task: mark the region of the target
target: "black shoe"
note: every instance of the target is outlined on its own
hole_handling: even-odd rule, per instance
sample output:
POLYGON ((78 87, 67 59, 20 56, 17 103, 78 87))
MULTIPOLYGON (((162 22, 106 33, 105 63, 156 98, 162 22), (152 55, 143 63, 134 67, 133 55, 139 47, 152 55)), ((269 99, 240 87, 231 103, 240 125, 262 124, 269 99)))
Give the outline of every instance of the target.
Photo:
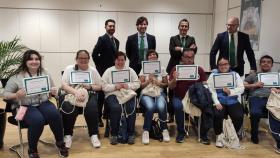
POLYGON ((111 136, 110 140, 110 144, 113 145, 117 145, 118 143, 118 137, 116 136, 111 136))
POLYGON ((59 153, 59 156, 62 157, 68 157, 69 153, 68 150, 69 149, 65 147, 65 143, 63 142, 57 142, 56 145, 58 149, 59 153))
POLYGON ((207 138, 201 138, 200 142, 205 145, 210 145, 210 140, 207 138))
POLYGON ((0 149, 2 149, 4 145, 4 143, 2 142, 0 142, 0 149))
POLYGON ((251 136, 251 139, 252 143, 256 144, 260 143, 259 142, 258 136, 251 136))
POLYGON ((179 133, 176 138, 176 142, 179 143, 183 143, 185 140, 185 134, 181 133, 179 133))
POLYGON ((37 150, 28 150, 28 154, 29 158, 40 158, 40 157, 37 150))
POLYGON ((135 136, 133 134, 132 136, 128 136, 128 140, 127 143, 131 145, 134 144, 135 144, 135 136))
POLYGON ((104 127, 104 124, 101 118, 99 121, 99 127, 104 127))

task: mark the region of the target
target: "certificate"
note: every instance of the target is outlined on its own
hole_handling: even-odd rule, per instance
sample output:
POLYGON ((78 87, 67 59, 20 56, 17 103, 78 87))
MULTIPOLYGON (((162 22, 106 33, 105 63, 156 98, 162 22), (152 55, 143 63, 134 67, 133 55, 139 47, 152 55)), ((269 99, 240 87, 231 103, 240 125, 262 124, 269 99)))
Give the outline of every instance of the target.
POLYGON ((37 77, 24 78, 23 80, 23 83, 27 96, 40 94, 49 93, 50 89, 50 84, 49 77, 47 76, 39 76, 37 77))
POLYGON ((230 88, 234 88, 235 86, 235 74, 229 73, 221 73, 217 74, 214 74, 213 76, 214 88, 216 89, 220 89, 226 87, 230 88))
POLYGON ((90 71, 71 71, 70 74, 70 84, 92 84, 92 80, 91 73, 90 71))
POLYGON ((161 72, 161 68, 160 61, 142 61, 142 64, 143 74, 160 74, 161 72))
POLYGON ((177 80, 197 80, 199 79, 198 70, 198 66, 196 65, 176 65, 176 70, 178 74, 179 72, 179 77, 178 75, 177 80))
POLYGON ((130 82, 130 70, 121 70, 119 71, 113 71, 111 72, 112 82, 114 84, 119 83, 123 83, 130 82))
POLYGON ((271 73, 258 73, 258 81, 264 83, 264 87, 280 87, 279 82, 279 73, 273 72, 269 72, 271 73))

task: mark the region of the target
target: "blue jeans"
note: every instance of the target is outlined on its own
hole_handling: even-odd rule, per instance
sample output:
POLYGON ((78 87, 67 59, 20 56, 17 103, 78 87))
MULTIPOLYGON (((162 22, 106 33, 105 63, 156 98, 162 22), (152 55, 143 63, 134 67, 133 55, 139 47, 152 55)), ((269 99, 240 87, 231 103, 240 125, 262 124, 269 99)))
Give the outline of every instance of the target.
MULTIPOLYGON (((109 117, 110 121, 111 135, 113 136, 117 136, 118 134, 119 129, 120 121, 122 110, 122 105, 120 104, 119 103, 115 95, 109 95, 105 100, 106 105, 109 107, 109 117)), ((124 110, 127 115, 126 116, 127 128, 127 132, 128 136, 134 136, 135 134, 135 125, 136 115, 135 111, 136 101, 134 96, 133 98, 128 101, 124 104, 124 110)))
POLYGON ((55 137, 56 142, 63 142, 63 129, 61 116, 59 112, 56 108, 54 104, 49 101, 47 101, 40 104, 40 105, 36 107, 32 106, 28 106, 28 108, 25 115, 23 120, 28 126, 28 134, 27 132, 29 148, 31 150, 37 150, 37 147, 39 139, 43 131, 45 123, 49 124, 50 127, 55 137))
POLYGON ((173 96, 172 101, 173 106, 175 115, 176 122, 178 134, 184 134, 184 135, 186 134, 185 129, 184 120, 185 122, 185 116, 184 116, 185 114, 183 110, 183 106, 182 101, 179 97, 173 96))
POLYGON ((273 132, 272 135, 275 140, 277 144, 277 148, 280 149, 280 121, 275 119, 275 118, 269 111, 269 122, 270 128, 272 131, 273 132))
POLYGON ((160 122, 160 126, 162 130, 167 129, 167 125, 166 121, 167 117, 167 105, 163 91, 159 97, 144 96, 146 95, 144 95, 142 96, 140 102, 143 107, 144 105, 145 111, 145 115, 143 129, 147 131, 149 131, 152 125, 153 113, 157 111, 159 116, 160 122))

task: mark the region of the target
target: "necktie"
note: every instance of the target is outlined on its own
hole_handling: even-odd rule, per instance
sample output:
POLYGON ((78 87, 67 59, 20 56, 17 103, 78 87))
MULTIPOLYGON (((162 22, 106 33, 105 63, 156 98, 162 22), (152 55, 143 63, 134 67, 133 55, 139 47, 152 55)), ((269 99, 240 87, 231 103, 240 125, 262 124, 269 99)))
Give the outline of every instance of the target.
POLYGON ((139 56, 139 62, 144 61, 144 53, 145 49, 144 40, 144 36, 140 36, 141 39, 140 40, 139 56))
POLYGON ((182 37, 181 40, 182 47, 185 48, 186 42, 186 37, 182 37))
POLYGON ((231 34, 231 37, 229 49, 229 58, 230 64, 232 67, 236 66, 236 62, 235 51, 235 47, 234 36, 235 35, 231 34))
POLYGON ((114 49, 115 51, 116 49, 116 44, 114 40, 114 37, 111 37, 111 41, 113 45, 114 49))

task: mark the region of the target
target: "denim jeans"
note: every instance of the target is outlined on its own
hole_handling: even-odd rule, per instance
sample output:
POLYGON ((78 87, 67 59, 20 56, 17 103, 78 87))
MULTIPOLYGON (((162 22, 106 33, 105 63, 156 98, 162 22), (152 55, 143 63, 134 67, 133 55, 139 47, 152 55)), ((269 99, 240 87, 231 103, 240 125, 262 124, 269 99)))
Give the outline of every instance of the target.
POLYGON ((23 120, 28 126, 28 134, 27 132, 29 148, 31 150, 37 150, 37 147, 39 139, 43 131, 45 123, 49 124, 50 127, 55 137, 56 142, 62 142, 63 140, 63 129, 61 116, 55 105, 49 101, 47 101, 42 103, 38 106, 29 106, 27 110, 23 120))
POLYGON ((158 112, 159 117, 160 121, 160 126, 162 130, 167 129, 167 125, 166 121, 167 117, 167 105, 164 94, 162 91, 161 94, 159 97, 144 96, 146 95, 141 96, 141 101, 140 99, 141 106, 144 106, 145 111, 145 115, 143 129, 147 131, 149 131, 151 127, 152 123, 153 115, 154 112, 158 112))
POLYGON ((272 132, 272 135, 275 140, 277 144, 277 148, 280 149, 280 121, 275 119, 275 118, 270 112, 269 115, 269 122, 270 128, 272 132))
POLYGON ((172 102, 174 110, 176 122, 178 134, 183 134, 187 133, 185 131, 185 127, 184 123, 185 119, 185 114, 183 110, 183 106, 182 101, 179 97, 173 96, 172 102))
MULTIPOLYGON (((105 100, 106 105, 109 107, 109 117, 110 121, 111 135, 113 136, 117 136, 118 134, 120 122, 121 115, 122 113, 122 105, 120 104, 119 103, 115 95, 109 95, 105 100)), ((123 110, 126 114, 127 130, 128 136, 134 136, 135 134, 135 125, 136 115, 135 111, 136 103, 135 97, 133 97, 133 98, 126 102, 123 107, 125 108, 123 110)))

